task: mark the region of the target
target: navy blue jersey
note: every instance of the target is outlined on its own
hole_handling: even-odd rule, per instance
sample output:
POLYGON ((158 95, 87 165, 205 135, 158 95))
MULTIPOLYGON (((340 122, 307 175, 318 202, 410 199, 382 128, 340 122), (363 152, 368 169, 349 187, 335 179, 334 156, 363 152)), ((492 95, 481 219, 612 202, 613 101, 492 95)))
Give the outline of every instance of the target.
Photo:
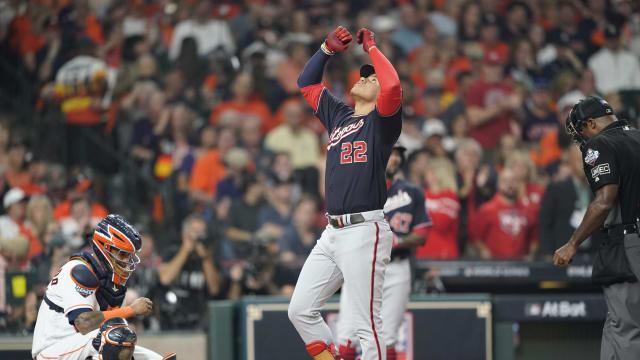
POLYGON ((388 197, 384 207, 385 216, 389 222, 391 229, 394 234, 394 247, 392 251, 392 257, 398 256, 407 257, 410 253, 410 249, 396 248, 396 236, 405 236, 420 229, 425 228, 432 225, 432 222, 426 211, 424 195, 422 190, 415 185, 404 180, 397 180, 388 188, 388 197))
POLYGON ((329 135, 327 150, 325 181, 325 190, 327 211, 332 215, 338 215, 382 209, 387 199, 387 193, 385 175, 386 166, 394 144, 400 135, 402 125, 400 108, 392 116, 383 117, 375 110, 366 115, 354 116, 354 110, 337 98, 324 88, 318 100, 316 115, 324 125, 329 135))

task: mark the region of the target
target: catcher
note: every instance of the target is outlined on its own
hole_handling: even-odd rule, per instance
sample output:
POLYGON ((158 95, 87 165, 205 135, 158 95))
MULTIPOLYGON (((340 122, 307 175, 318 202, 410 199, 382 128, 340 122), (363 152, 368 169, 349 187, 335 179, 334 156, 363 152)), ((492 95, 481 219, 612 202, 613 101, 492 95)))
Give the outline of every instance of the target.
MULTIPOLYGON (((126 282, 139 260, 137 254, 141 248, 141 236, 122 216, 112 214, 103 219, 94 231, 92 243, 93 253, 83 252, 72 256, 49 283, 39 310, 33 337, 32 352, 33 359, 42 360, 54 359, 75 360, 85 360, 99 355, 99 347, 94 347, 93 341, 99 333, 99 327, 107 320, 117 318, 127 318, 138 315, 148 315, 152 308, 152 301, 146 298, 138 298, 129 306, 123 306, 126 289, 126 282)), ((169 358, 175 359, 175 353, 164 357, 142 347, 135 347, 134 356, 136 360, 159 360, 169 358)))

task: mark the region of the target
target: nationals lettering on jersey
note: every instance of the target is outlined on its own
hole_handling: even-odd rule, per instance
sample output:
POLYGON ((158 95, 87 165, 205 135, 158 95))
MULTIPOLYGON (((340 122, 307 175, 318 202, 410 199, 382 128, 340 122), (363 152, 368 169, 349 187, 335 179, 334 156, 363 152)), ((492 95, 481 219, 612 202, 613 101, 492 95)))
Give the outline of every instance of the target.
POLYGON ((327 152, 334 146, 340 143, 340 141, 349 135, 356 132, 363 127, 364 123, 364 119, 360 119, 359 121, 355 122, 343 127, 339 127, 334 129, 330 134, 328 143, 327 148, 327 152))
POLYGON ((327 211, 332 215, 338 215, 382 209, 387 199, 385 171, 393 146, 399 137, 402 125, 400 108, 391 116, 381 116, 376 108, 368 114, 355 116, 352 108, 330 93, 325 87, 319 93, 303 92, 309 104, 316 104, 315 113, 329 133, 325 178, 325 188, 327 211), (314 102, 313 95, 320 97, 314 102))
POLYGON ((403 180, 397 180, 391 184, 388 190, 388 197, 384 207, 385 216, 389 223, 394 236, 393 248, 391 258, 400 257, 404 258, 410 256, 410 249, 405 249, 397 248, 397 236, 405 236, 419 229, 429 226, 433 223, 426 211, 423 191, 413 184, 403 180))

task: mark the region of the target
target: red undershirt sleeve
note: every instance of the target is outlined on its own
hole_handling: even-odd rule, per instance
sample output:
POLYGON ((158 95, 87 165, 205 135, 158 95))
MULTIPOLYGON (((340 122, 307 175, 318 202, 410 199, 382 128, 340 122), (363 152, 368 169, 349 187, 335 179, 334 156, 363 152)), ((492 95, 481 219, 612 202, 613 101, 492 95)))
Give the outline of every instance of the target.
POLYGON ((377 47, 372 47, 369 52, 376 75, 380 85, 380 92, 377 98, 376 105, 379 113, 383 116, 388 116, 392 115, 400 108, 402 99, 402 90, 398 74, 393 66, 377 47))

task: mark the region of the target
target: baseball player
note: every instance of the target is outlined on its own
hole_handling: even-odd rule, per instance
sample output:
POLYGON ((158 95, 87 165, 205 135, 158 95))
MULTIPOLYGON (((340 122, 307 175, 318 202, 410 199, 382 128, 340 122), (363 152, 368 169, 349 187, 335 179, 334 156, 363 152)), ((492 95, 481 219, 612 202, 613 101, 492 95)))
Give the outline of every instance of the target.
POLYGON ((321 84, 324 65, 331 56, 348 48, 352 38, 351 33, 339 26, 326 39, 320 48, 307 63, 298 80, 301 92, 329 133, 326 164, 325 185, 327 215, 329 223, 302 268, 289 307, 289 318, 302 338, 310 355, 319 360, 334 359, 333 337, 329 328, 320 315, 321 308, 341 285, 349 292, 350 301, 343 309, 352 314, 352 325, 362 347, 364 360, 385 359, 386 349, 381 337, 382 321, 380 316, 384 275, 390 256, 392 245, 391 231, 382 210, 387 198, 385 168, 393 147, 401 131, 401 101, 402 93, 398 75, 391 64, 375 45, 373 32, 367 29, 360 29, 357 34, 358 41, 370 56, 373 64, 360 67, 360 78, 350 91, 356 105, 352 108, 333 95, 321 84))
MULTIPOLYGON (((409 260, 411 253, 411 248, 424 244, 428 234, 428 230, 432 223, 426 211, 425 202, 422 189, 406 181, 402 177, 401 169, 405 160, 404 156, 405 148, 401 146, 395 146, 387 165, 386 174, 389 186, 388 191, 388 197, 384 207, 384 213, 390 224, 393 235, 393 247, 391 255, 391 261, 386 270, 383 293, 382 313, 383 325, 382 337, 386 345, 387 360, 397 360, 395 348, 397 337, 409 299, 411 288, 411 272, 409 260)), ((353 331, 351 313, 344 310, 351 300, 348 294, 348 289, 343 289, 340 300, 340 314, 338 322, 337 338, 340 358, 344 360, 355 360, 357 354, 356 347, 358 340, 353 331)))
MULTIPOLYGON (((32 352, 33 358, 39 360, 51 359, 72 360, 84 360, 99 355, 99 349, 92 344, 98 332, 103 321, 118 317, 127 318, 137 315, 148 315, 152 308, 152 302, 146 298, 138 298, 129 306, 123 306, 126 289, 126 282, 139 260, 137 254, 141 248, 141 238, 137 231, 120 215, 109 215, 99 223, 93 235, 93 253, 83 252, 72 256, 49 283, 39 310, 33 337, 32 352)), ((135 360, 160 360, 176 354, 171 354, 164 358, 156 353, 141 347, 136 347, 134 352, 135 360)))

